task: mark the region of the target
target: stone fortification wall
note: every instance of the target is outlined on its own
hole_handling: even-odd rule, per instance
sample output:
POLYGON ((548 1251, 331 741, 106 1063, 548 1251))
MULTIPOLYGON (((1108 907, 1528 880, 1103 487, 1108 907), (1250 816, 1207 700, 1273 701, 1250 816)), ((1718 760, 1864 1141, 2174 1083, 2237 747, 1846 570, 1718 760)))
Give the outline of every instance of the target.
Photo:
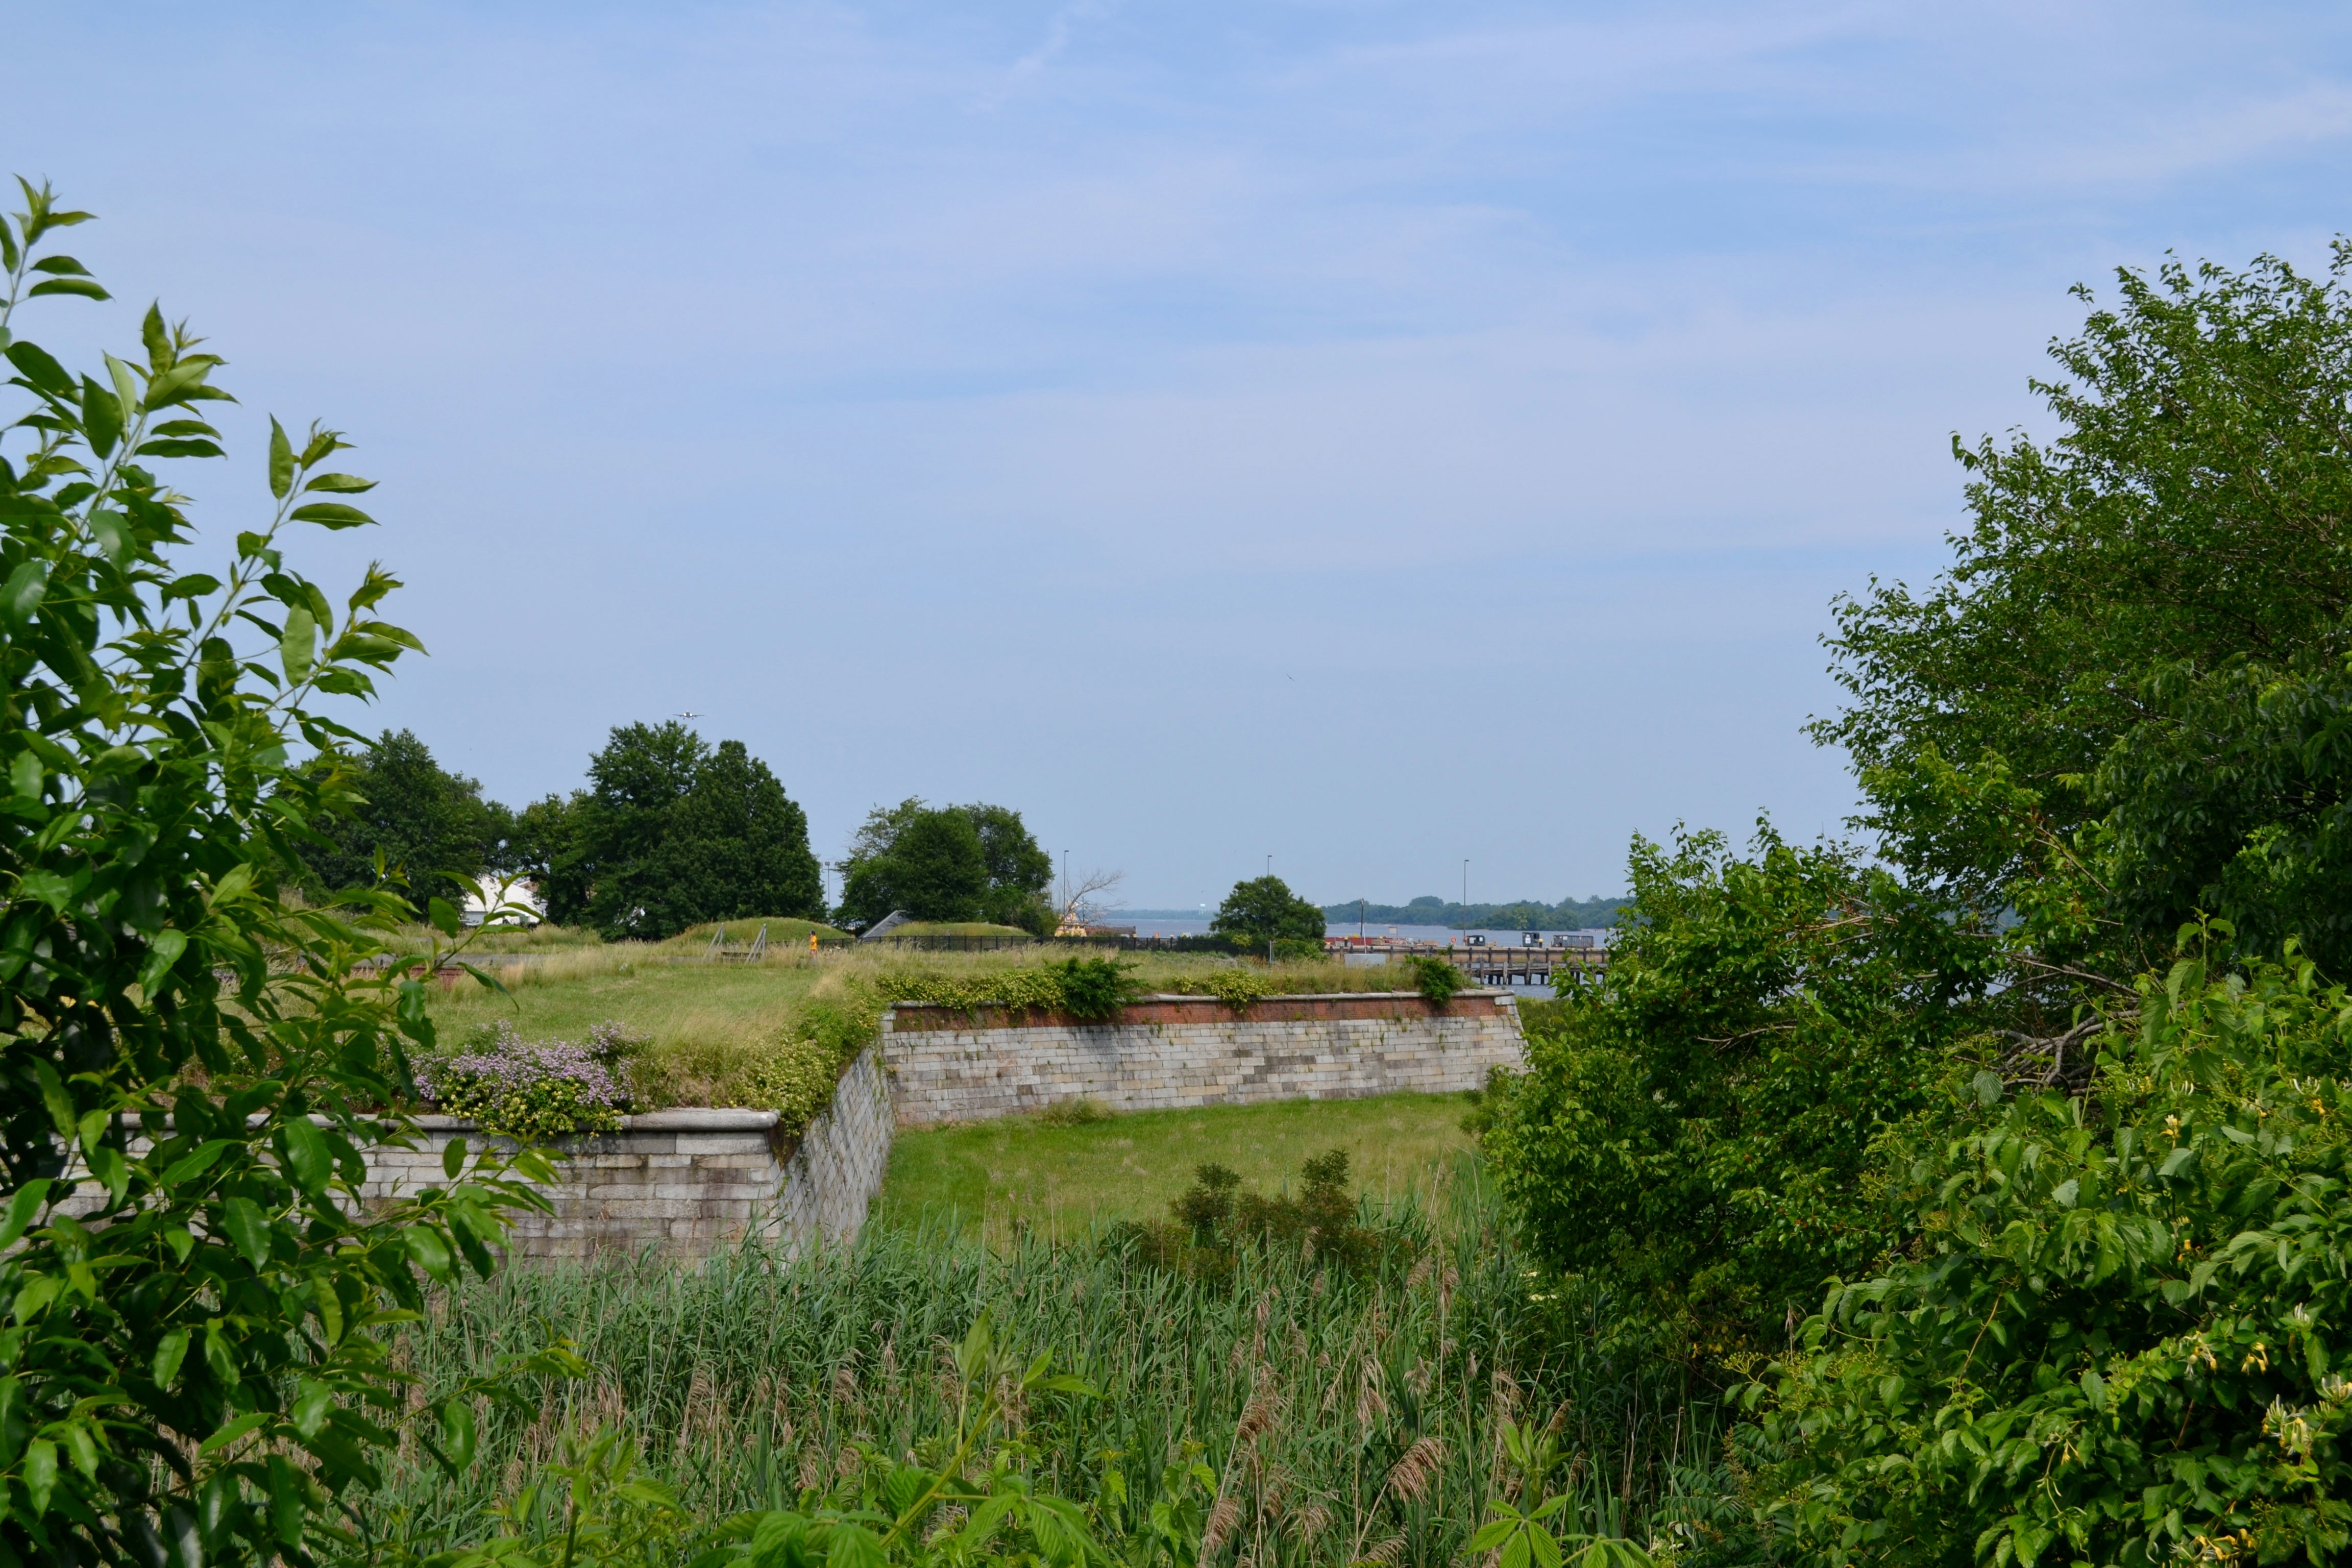
POLYGON ((1084 1023, 1054 1015, 902 1003, 885 1014, 880 1045, 900 1126, 987 1119, 1084 1098, 1121 1111, 1297 1099, 1353 1098, 1393 1092, 1446 1092, 1482 1088, 1492 1067, 1522 1065, 1523 1042, 1513 995, 1472 990, 1438 1007, 1412 993, 1363 993, 1264 998, 1239 1011, 1210 997, 1156 996, 1129 1006, 1118 1023, 1084 1023))
MULTIPOLYGON (((572 1141, 550 1195, 553 1213, 522 1216, 512 1232, 512 1249, 519 1257, 583 1259, 604 1250, 634 1252, 651 1245, 677 1257, 698 1257, 752 1236, 790 1251, 818 1237, 836 1242, 855 1237, 884 1178, 894 1127, 878 1051, 869 1048, 845 1071, 833 1104, 795 1142, 778 1138, 775 1111, 684 1109, 625 1117, 615 1133, 572 1141)), ((472 1121, 425 1115, 416 1150, 373 1150, 363 1195, 375 1200, 442 1181, 441 1153, 454 1136, 476 1136, 472 1121)))

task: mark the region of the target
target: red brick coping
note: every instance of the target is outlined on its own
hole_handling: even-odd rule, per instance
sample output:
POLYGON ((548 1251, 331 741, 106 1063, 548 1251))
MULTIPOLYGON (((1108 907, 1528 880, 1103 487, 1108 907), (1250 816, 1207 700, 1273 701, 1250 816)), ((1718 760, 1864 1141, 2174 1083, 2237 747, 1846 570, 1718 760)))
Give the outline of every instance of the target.
POLYGON ((1240 1023, 1481 1016, 1515 1006, 1511 994, 1475 988, 1462 992, 1440 1008, 1412 992, 1370 992, 1266 996, 1238 1011, 1214 997, 1156 994, 1126 1007, 1118 1020, 1076 1020, 1060 1013, 1040 1010, 1016 1011, 995 1005, 970 1008, 946 1004, 905 1002, 894 1004, 887 1016, 889 1033, 1044 1026, 1071 1028, 1240 1023))

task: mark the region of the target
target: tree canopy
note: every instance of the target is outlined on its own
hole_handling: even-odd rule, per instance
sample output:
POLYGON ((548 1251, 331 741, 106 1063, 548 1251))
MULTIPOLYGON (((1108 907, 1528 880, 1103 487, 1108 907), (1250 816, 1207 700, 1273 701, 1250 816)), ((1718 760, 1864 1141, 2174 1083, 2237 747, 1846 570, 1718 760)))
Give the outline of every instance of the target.
POLYGON ((502 809, 483 801, 478 782, 442 769, 413 731, 386 731, 362 749, 342 773, 357 800, 346 815, 321 816, 315 826, 326 842, 304 845, 303 856, 314 893, 371 886, 374 880, 374 859, 380 853, 388 868, 402 869, 415 893, 455 901, 469 891, 467 882, 483 868, 502 809))
POLYGON ((1549 1264, 1623 1302, 1650 1345, 1735 1383, 1763 1423, 1751 1447, 1756 1554, 1822 1564, 2336 1561, 2352 1537, 2341 1452, 2352 1431, 2341 1325, 2352 1233, 2339 1115, 2352 1084, 2341 976, 2352 951, 2352 247, 2319 279, 2274 260, 2122 274, 2117 297, 2052 349, 2063 377, 2039 384, 2057 434, 1958 446, 1972 522, 1927 588, 1883 584, 1841 604, 1830 646, 1849 701, 1811 731, 1853 755, 1872 843, 1797 849, 1766 830, 1744 858, 1710 834, 1634 848, 1634 891, 1606 978, 1566 999, 1499 1097, 1487 1142, 1501 1183, 1549 1264))
POLYGON ((1053 865, 1014 809, 982 803, 934 808, 912 796, 892 806, 873 809, 839 868, 844 879, 839 918, 845 922, 868 926, 900 910, 915 920, 951 921, 988 921, 1040 931, 1049 930, 1052 914, 1044 899, 1053 865))
POLYGON ((551 914, 559 921, 587 920, 609 939, 661 940, 703 921, 763 915, 823 918, 819 867, 808 845, 805 816, 765 764, 733 740, 711 748, 682 722, 617 726, 590 763, 590 788, 560 811, 543 802, 532 830, 555 847, 549 889, 551 914))
POLYGON ((2351 759, 2340 717, 2352 695, 2352 296, 2343 285, 2352 249, 2340 243, 2325 279, 2265 257, 2245 270, 2168 262, 2152 277, 2124 271, 2113 306, 2092 306, 2081 332, 2052 348, 2063 378, 2034 384, 2059 426, 2054 439, 1956 444, 1973 525, 1952 538, 1953 563, 1924 590, 1882 584, 1839 605, 1833 669, 1851 700, 1812 732, 1851 752, 1870 803, 1867 823, 1909 871, 1988 909, 2017 900, 2016 879, 2042 874, 2034 844, 2072 843, 2101 863, 2095 921, 2120 973, 2145 963, 2199 910, 2226 916, 2245 951, 2275 956, 2290 931, 2328 970, 2352 963, 2352 909, 2338 895, 2352 871, 2351 759))
POLYGON ((1294 894, 1281 877, 1268 875, 1237 882, 1221 905, 1210 926, 1213 933, 1231 936, 1257 946, 1272 940, 1319 941, 1326 932, 1326 918, 1321 907, 1294 894))

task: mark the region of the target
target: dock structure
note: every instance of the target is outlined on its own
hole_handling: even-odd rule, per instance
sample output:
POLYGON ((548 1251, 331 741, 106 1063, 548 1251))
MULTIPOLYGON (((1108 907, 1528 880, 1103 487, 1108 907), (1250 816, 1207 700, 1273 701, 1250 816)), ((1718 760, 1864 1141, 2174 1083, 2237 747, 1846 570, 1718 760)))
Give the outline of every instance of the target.
POLYGON ((1472 984, 1498 987, 1571 984, 1604 974, 1609 964, 1609 948, 1580 933, 1511 943, 1475 941, 1465 942, 1431 942, 1381 936, 1327 936, 1323 941, 1327 952, 1363 962, 1386 962, 1397 957, 1423 956, 1442 958, 1465 971, 1472 984))

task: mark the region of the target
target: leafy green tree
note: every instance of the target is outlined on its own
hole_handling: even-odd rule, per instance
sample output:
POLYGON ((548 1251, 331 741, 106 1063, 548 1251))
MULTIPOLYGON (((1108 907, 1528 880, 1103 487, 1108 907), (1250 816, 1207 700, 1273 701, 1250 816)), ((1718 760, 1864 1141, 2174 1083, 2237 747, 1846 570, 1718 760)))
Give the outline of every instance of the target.
POLYGON ((2092 309, 2080 335, 2053 347, 2065 379, 2035 384, 2060 425, 2056 438, 1959 447, 1974 526, 1953 539, 1954 564, 1924 591, 1884 584, 1842 605, 1832 647, 1852 702, 1812 732, 1852 752, 1872 804, 1869 818, 1904 868, 1979 909, 2000 910, 2046 868, 2030 846, 2078 840, 2103 859, 2084 960, 2118 982, 2158 955, 2174 928, 2199 908, 2227 914, 2248 952, 2275 954, 2291 931, 2326 969, 2352 963, 2352 932, 2336 889, 2352 877, 2347 832, 2347 761, 2333 725, 2352 642, 2352 293, 2343 285, 2352 249, 2340 243, 2328 278, 2309 279, 2269 257, 2244 271, 2168 263, 2153 278, 2125 270, 2114 307, 2092 309), (2037 834, 2021 835, 1918 781, 1922 771, 1999 774, 2029 802, 2037 834))
POLYGON ((590 764, 591 789, 562 811, 542 802, 550 843, 563 838, 551 871, 551 913, 561 919, 577 910, 610 939, 661 940, 702 921, 761 915, 820 917, 824 910, 817 864, 808 847, 805 815, 787 798, 771 771, 737 742, 723 742, 715 752, 687 726, 672 720, 657 726, 619 725, 590 764))
POLYGON ((761 915, 821 918, 825 911, 819 864, 809 847, 806 813, 792 801, 765 763, 751 756, 741 742, 723 741, 705 758, 678 809, 671 828, 680 877, 692 890, 697 921, 761 915))
POLYGON ((1026 827, 1019 812, 999 805, 976 803, 957 808, 971 816, 980 839, 989 888, 982 900, 982 918, 998 923, 1021 926, 1042 934, 1051 931, 1055 914, 1045 896, 1053 877, 1053 859, 1026 827))
POLYGON ((1281 878, 1270 875, 1236 883, 1221 906, 1211 924, 1212 932, 1234 938, 1239 945, 1262 949, 1270 939, 1296 939, 1319 942, 1326 931, 1324 911, 1312 902, 1295 895, 1281 878))
POLYGON ((609 940, 631 937, 659 940, 696 923, 670 852, 671 825, 708 750, 698 735, 679 721, 670 721, 655 727, 639 723, 615 727, 590 764, 590 790, 580 804, 565 878, 586 889, 584 914, 609 940))
POLYGON ((347 815, 326 817, 315 826, 324 843, 307 845, 304 855, 313 890, 321 893, 373 883, 375 856, 404 871, 411 888, 420 893, 457 900, 468 890, 460 881, 481 871, 497 809, 484 803, 478 781, 443 770, 412 731, 386 731, 360 753, 347 784, 362 802, 347 815))
POLYGON ((1776 1377, 1752 1389, 1780 1465, 1759 1488, 1775 1532, 1801 1562, 1997 1563, 2338 1562, 2352 1541, 2352 1388, 2343 1374, 2352 1298, 2352 1152, 2342 1131, 2352 1097, 2352 1001, 2304 961, 2223 977, 2194 955, 2140 983, 2137 1011, 2108 1034, 2092 1096, 2005 1091, 1990 1072, 1977 1079, 1948 1143, 1927 1152, 1911 1175, 1920 1247, 1883 1272, 1835 1286, 1776 1377))
MULTIPOLYGON (((507 875, 526 875, 537 879, 544 887, 554 879, 555 868, 570 857, 575 816, 583 792, 576 792, 569 798, 553 793, 514 811, 496 802, 488 803, 490 823, 485 858, 488 869, 507 875)), ((575 904, 575 915, 584 911, 584 894, 575 904)))
MULTIPOLYGON (((453 1467, 470 1458, 478 1382, 411 1404, 389 1337, 422 1307, 423 1276, 454 1283, 460 1260, 487 1274, 506 1212, 535 1201, 511 1175, 547 1176, 537 1155, 508 1166, 452 1145, 446 1185, 376 1208, 359 1202, 367 1150, 408 1138, 406 1049, 434 1041, 416 969, 446 952, 393 953, 383 936, 415 913, 392 889, 361 893, 362 917, 291 906, 280 894, 300 872, 299 826, 357 805, 348 747, 364 740, 316 710, 320 695, 360 699, 415 637, 373 616, 395 581, 373 566, 339 605, 289 562, 288 534, 371 521, 349 499, 371 484, 325 466, 347 444, 317 426, 298 445, 272 420, 259 511, 206 531, 234 542, 220 575, 184 571, 173 552, 196 533, 185 500, 158 466, 221 456, 220 433, 201 416, 220 360, 151 307, 138 353, 77 376, 16 329, 18 305, 44 294, 107 298, 77 260, 38 252, 53 230, 85 220, 27 184, 26 209, 0 226, 0 343, 23 401, 0 457, 0 1563, 308 1563, 345 1535, 343 1499, 373 1485, 404 1426, 453 1467), (289 763, 296 748, 325 755, 325 768, 289 763)), ((454 934, 455 911, 436 899, 429 915, 454 934)))
POLYGON ((899 910, 921 921, 992 921, 1035 930, 1052 918, 1043 895, 1052 875, 1052 858, 1038 846, 1016 811, 985 803, 934 808, 913 797, 891 806, 873 809, 840 867, 844 880, 840 919, 867 926, 899 910))
POLYGON ((1955 926, 1849 849, 1793 847, 1761 827, 1750 858, 1733 856, 1718 833, 1687 834, 1667 848, 1636 838, 1631 863, 1634 899, 1604 982, 1561 1009, 1559 1030, 1532 1037, 1525 1075, 1500 1098, 1486 1143, 1503 1190, 1525 1216, 1534 1247, 1554 1268, 1599 1279, 1659 1331, 1661 1342, 1678 1354, 1717 1357, 1782 1342, 1790 1312, 1810 1309, 1827 1277, 1866 1269, 1905 1241, 1909 1216, 1870 1181, 1877 1144, 1911 1129, 1929 1106, 1953 1043, 1980 1024, 1969 991, 1947 978, 1988 957, 1991 936, 1955 926))

